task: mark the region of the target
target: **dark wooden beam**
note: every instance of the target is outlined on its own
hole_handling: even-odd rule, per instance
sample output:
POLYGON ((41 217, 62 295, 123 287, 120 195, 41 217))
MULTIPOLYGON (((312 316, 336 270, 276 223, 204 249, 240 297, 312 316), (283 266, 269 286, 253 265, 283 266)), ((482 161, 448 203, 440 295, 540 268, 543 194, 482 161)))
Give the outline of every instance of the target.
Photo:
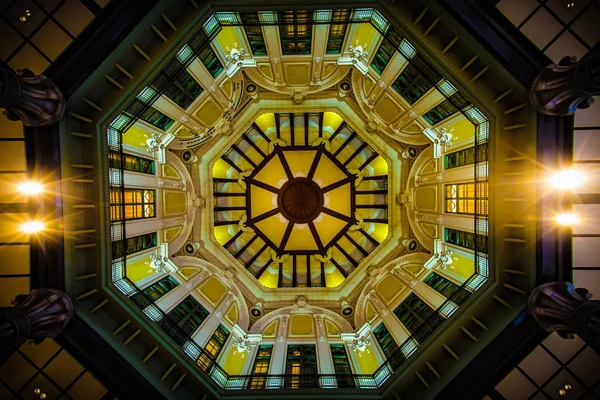
POLYGON ((336 242, 334 245, 350 262, 355 268, 358 264, 358 262, 351 257, 343 248, 340 244, 336 242))
POLYGON ((308 113, 304 113, 304 133, 305 145, 309 145, 309 115, 308 113))
POLYGON ((280 212, 279 208, 276 208, 251 219, 250 222, 250 223, 254 224, 270 217, 279 213, 280 212))
POLYGON ((280 117, 279 113, 275 113, 274 115, 276 127, 276 136, 279 140, 281 137, 281 126, 280 117))
POLYGON ((359 231, 370 241, 376 246, 378 246, 380 243, 369 234, 363 229, 361 228, 359 231))
POLYGON ((235 258, 239 258, 252 244, 258 237, 258 235, 255 235, 234 255, 235 258))
POLYGON ((291 136, 290 143, 291 141, 290 145, 293 146, 295 145, 295 141, 294 122, 294 115, 293 113, 289 113, 289 117, 290 125, 289 123, 290 129, 290 138, 291 136))
POLYGON ((292 284, 293 287, 297 287, 297 262, 296 255, 293 255, 292 263, 293 265, 292 284))
POLYGON ((372 204, 370 205, 356 205, 356 208, 359 209, 387 209, 389 205, 385 204, 372 204))
POLYGON ((270 142, 270 140, 268 137, 256 123, 253 123, 252 126, 259 134, 266 142, 270 142))
POLYGON ((319 113, 318 128, 318 133, 319 137, 323 137, 323 131, 324 113, 322 112, 319 113))
POLYGON ((226 155, 222 155, 221 158, 222 159, 233 168, 237 171, 240 172, 242 172, 241 168, 240 168, 226 155))
POLYGON ((363 162, 363 163, 359 168, 359 170, 361 170, 368 166, 370 163, 378 157, 378 153, 374 152, 363 162))
POLYGON ((285 247, 290 236, 292 232, 293 228, 295 224, 294 223, 290 221, 287 226, 279 246, 280 251, 283 252, 285 251, 285 247))
POLYGON ((338 149, 333 155, 335 156, 333 157, 337 157, 343 150, 357 135, 357 133, 356 132, 352 132, 352 133, 348 138, 338 149))
POLYGON ((331 262, 342 275, 346 278, 347 278, 348 274, 339 264, 336 260, 332 258, 331 261, 331 262))
POLYGON ((242 136, 243 139, 253 148, 264 158, 268 157, 267 156, 260 148, 258 145, 257 145, 244 133, 242 136))
POLYGON ((349 222, 353 219, 352 218, 338 212, 324 207, 322 211, 324 213, 332 216, 344 221, 349 222))
POLYGON ((243 158, 254 168, 258 167, 257 166, 257 164, 236 145, 234 144, 230 147, 235 151, 243 158))
POLYGON ((226 192, 215 192, 214 195, 216 197, 245 197, 246 195, 246 193, 242 193, 226 192))
POLYGON ((317 246, 318 250, 322 255, 323 253, 323 245, 321 241, 320 237, 312 220, 308 224, 310 230, 317 246))
POLYGON ((279 194, 280 189, 270 185, 254 179, 253 178, 250 182, 250 184, 261 188, 267 190, 276 194, 279 194))
POLYGON ((363 142, 355 151, 343 164, 345 167, 361 152, 367 147, 368 147, 368 144, 365 142, 363 142))
POLYGON ((281 151, 278 151, 278 155, 280 159, 282 166, 285 172, 288 179, 293 179, 294 177, 291 170, 289 165, 283 154, 283 151, 279 150, 281 151))
POLYGON ((347 177, 339 181, 329 185, 323 188, 322 191, 323 194, 343 186, 353 181, 353 177, 347 177))
POLYGON ((356 191, 357 196, 358 195, 360 194, 367 195, 372 194, 374 195, 385 194, 389 193, 387 189, 381 189, 379 190, 372 190, 356 191))
POLYGON ((343 121, 333 134, 329 139, 330 142, 334 141, 333 140, 346 126, 347 125, 345 121, 343 121))
POLYGON ((306 259, 307 273, 307 277, 306 286, 308 287, 312 287, 311 275, 310 262, 310 256, 308 255, 307 254, 306 259))
POLYGON ((317 147, 317 152, 314 158, 308 173, 307 178, 312 180, 313 178, 319 163, 322 153, 322 147, 317 147))
POLYGON ((366 257, 369 254, 367 250, 366 250, 357 242, 346 232, 344 235, 344 237, 352 243, 352 245, 356 247, 362 255, 366 257))
POLYGON ((326 287, 325 271, 324 264, 323 262, 320 262, 320 269, 321 273, 320 275, 321 287, 326 287))
POLYGON ((237 211, 246 210, 246 207, 244 206, 233 206, 231 207, 215 207, 214 210, 215 212, 224 211, 237 211))
POLYGON ((267 248, 268 246, 269 245, 265 243, 261 248, 245 265, 246 268, 249 268, 260 256, 267 248))
POLYGON ((257 279, 261 279, 260 278, 264 272, 270 265, 272 263, 272 259, 271 259, 266 262, 266 264, 255 274, 255 278, 257 279))
POLYGON ((216 226, 235 225, 236 225, 240 222, 238 221, 231 221, 225 220, 227 221, 215 221, 214 224, 216 226))
POLYGON ((243 231, 241 230, 240 230, 222 246, 226 248, 227 248, 233 243, 242 235, 243 231))

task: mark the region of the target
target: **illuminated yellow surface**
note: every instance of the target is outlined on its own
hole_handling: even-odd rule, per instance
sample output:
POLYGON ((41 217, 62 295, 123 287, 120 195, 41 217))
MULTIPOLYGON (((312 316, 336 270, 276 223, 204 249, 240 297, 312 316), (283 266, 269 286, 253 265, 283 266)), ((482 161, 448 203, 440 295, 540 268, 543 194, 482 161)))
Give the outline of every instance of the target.
POLYGON ((364 351, 356 353, 356 359, 362 374, 372 374, 380 365, 374 353, 372 346, 370 344, 366 346, 364 351))
POLYGON ((368 165, 374 169, 373 174, 373 176, 386 175, 388 174, 388 165, 384 158, 380 156, 379 156, 368 165))
POLYGON ((452 272, 466 279, 473 275, 474 271, 474 262, 473 257, 467 257, 454 251, 452 255, 453 258, 456 258, 456 260, 453 259, 452 266, 452 272))
POLYGON ((251 184, 251 215, 248 217, 252 218, 256 217, 277 207, 277 196, 276 194, 251 184))
POLYGON ((269 134, 268 129, 272 127, 275 127, 275 120, 274 113, 265 113, 258 117, 255 122, 259 127, 265 134, 269 134))
POLYGON ((343 275, 336 269, 335 268, 332 272, 326 273, 326 287, 336 287, 340 285, 344 280, 345 279, 343 275))
POLYGON ((388 234, 389 230, 389 226, 388 224, 380 223, 372 223, 372 231, 370 228, 367 232, 376 240, 380 243, 384 241, 388 234))
POLYGON ((230 230, 230 226, 225 225, 227 226, 215 226, 214 229, 214 233, 215 237, 220 244, 222 245, 226 243, 232 237, 234 233, 233 234, 230 230))
POLYGON ((277 288, 278 284, 278 274, 272 274, 268 269, 264 271, 264 272, 259 279, 259 282, 264 286, 268 288, 277 288))
MULTIPOLYGON (((452 138, 459 142, 466 140, 473 141, 476 127, 465 117, 461 115, 458 120, 450 125, 446 126, 446 128, 452 136, 452 138)), ((449 150, 452 151, 452 149, 449 150)))
POLYGON ((282 214, 277 214, 273 216, 259 222, 254 225, 265 234, 275 245, 279 246, 283 237, 286 228, 288 224, 287 219, 286 222, 282 222, 279 217, 282 214))
POLYGON ((134 284, 154 274, 155 272, 150 266, 151 259, 150 254, 147 256, 142 258, 135 261, 128 261, 126 268, 126 275, 134 284))
POLYGON ((326 126, 331 127, 333 131, 335 131, 343 121, 343 118, 336 113, 332 112, 325 112, 323 118, 323 124, 326 128, 326 126))
POLYGON ((319 186, 324 187, 339 181, 347 177, 328 157, 322 156, 320 160, 314 175, 314 180, 319 186))
POLYGON ((291 233, 291 234, 285 248, 286 251, 301 250, 310 250, 317 251, 317 246, 310 230, 306 224, 302 224, 303 230, 295 226, 291 233))
POLYGON ((275 187, 279 188, 287 181, 287 177, 283 168, 280 158, 276 155, 263 167, 255 177, 256 180, 263 182, 275 187))
POLYGON ((341 230, 347 223, 334 217, 327 214, 321 213, 319 217, 315 221, 315 226, 318 233, 321 239, 323 245, 326 246, 341 230))
POLYGON ((242 41, 238 38, 236 30, 234 27, 222 27, 222 29, 216 37, 216 39, 221 48, 224 53, 226 53, 226 48, 234 49, 236 44, 238 45, 238 48, 241 48, 242 41))
POLYGON ((144 130, 133 124, 123 135, 123 144, 129 145, 145 151, 146 147, 141 144, 146 145, 146 140, 151 137, 151 133, 144 130))
POLYGON ((236 346, 231 346, 228 353, 222 366, 227 373, 231 375, 240 375, 242 374, 246 359, 248 357, 248 353, 246 352, 243 353, 238 351, 236 346))
POLYGON ((213 177, 216 178, 230 178, 233 176, 229 175, 233 172, 233 168, 228 164, 220 158, 215 162, 215 163, 213 167, 213 177))
POLYGON ((373 41, 379 33, 377 31, 371 24, 365 23, 360 24, 356 24, 356 28, 353 35, 352 40, 349 42, 353 47, 358 39, 358 45, 363 46, 367 43, 367 48, 366 50, 372 53, 374 49, 369 49, 369 46, 373 41))
POLYGON ((324 195, 326 207, 330 209, 338 212, 343 214, 347 216, 351 216, 351 184, 347 182, 347 184, 328 192, 324 195))
POLYGON ((297 336, 314 336, 314 329, 313 325, 314 319, 312 315, 304 314, 300 314, 296 315, 292 315, 291 320, 289 334, 297 336))
POLYGON ((271 338, 276 336, 276 334, 278 326, 278 320, 275 320, 269 324, 263 329, 262 333, 264 338, 271 338))
POLYGON ((311 151, 284 151, 284 155, 292 172, 295 177, 303 177, 307 176, 311 165, 313 161, 317 151, 309 150, 311 151))
POLYGON ((205 282, 200 284, 198 290, 210 303, 216 307, 220 302, 225 295, 228 289, 219 279, 215 277, 211 277, 205 282))

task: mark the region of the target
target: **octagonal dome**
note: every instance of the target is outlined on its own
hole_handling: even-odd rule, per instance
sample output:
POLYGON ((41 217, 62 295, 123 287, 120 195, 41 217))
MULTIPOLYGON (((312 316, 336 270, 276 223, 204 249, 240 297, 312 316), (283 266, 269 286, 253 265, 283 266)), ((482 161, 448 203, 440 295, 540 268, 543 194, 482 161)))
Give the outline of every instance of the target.
POLYGON ((336 113, 327 111, 300 113, 266 113, 257 118, 241 137, 222 154, 213 166, 214 212, 215 239, 224 247, 267 288, 286 287, 336 287, 386 238, 388 231, 388 188, 387 184, 388 162, 336 113))

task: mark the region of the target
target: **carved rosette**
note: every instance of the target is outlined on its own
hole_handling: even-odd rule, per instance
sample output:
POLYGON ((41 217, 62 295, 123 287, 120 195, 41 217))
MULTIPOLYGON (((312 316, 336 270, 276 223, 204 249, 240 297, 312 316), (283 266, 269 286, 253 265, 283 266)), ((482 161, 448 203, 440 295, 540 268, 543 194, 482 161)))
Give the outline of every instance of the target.
POLYGON ((530 296, 529 303, 529 310, 541 327, 551 332, 556 331, 562 338, 572 338, 576 334, 596 351, 600 353, 600 304, 590 300, 591 296, 586 288, 575 288, 573 283, 560 281, 541 284, 534 289, 530 296))
POLYGON ((533 83, 529 94, 531 102, 540 113, 553 116, 564 116, 573 114, 576 110, 588 108, 594 101, 593 96, 600 95, 600 51, 584 58, 578 62, 575 57, 565 57, 557 64, 551 64, 542 70, 533 83))
POLYGON ((65 99, 59 88, 49 79, 42 75, 36 75, 29 69, 20 70, 16 73, 4 64, 0 64, 0 108, 5 108, 3 112, 9 120, 15 121, 21 120, 25 126, 35 127, 51 125, 57 122, 63 114, 65 109, 65 99))

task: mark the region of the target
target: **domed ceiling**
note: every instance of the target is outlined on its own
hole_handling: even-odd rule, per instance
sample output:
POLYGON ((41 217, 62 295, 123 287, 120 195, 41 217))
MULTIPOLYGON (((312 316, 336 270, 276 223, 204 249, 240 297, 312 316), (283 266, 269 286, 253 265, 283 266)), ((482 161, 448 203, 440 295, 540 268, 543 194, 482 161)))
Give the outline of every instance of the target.
POLYGON ((239 140, 225 151, 213 165, 214 213, 215 238, 266 287, 336 287, 387 237, 388 162, 335 112, 312 112, 308 113, 266 113, 257 118, 239 140))

